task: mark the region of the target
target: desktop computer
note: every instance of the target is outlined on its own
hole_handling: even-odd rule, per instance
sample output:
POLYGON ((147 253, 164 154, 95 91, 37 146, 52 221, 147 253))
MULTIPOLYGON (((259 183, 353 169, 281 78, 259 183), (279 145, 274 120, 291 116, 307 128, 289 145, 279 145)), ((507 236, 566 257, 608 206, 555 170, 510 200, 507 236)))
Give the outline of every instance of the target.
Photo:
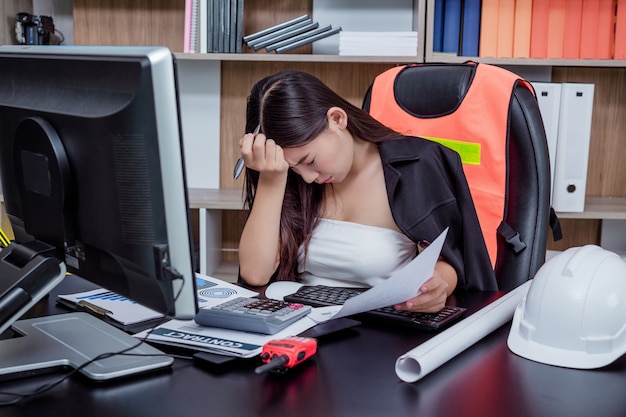
MULTIPOLYGON (((192 319, 197 312, 196 294, 178 99, 175 57, 164 47, 0 46, 0 173, 6 211, 16 238, 0 255, 0 332, 12 326, 15 331, 29 334, 0 342, 0 376, 33 372, 37 369, 62 364, 79 367, 81 361, 96 357, 108 349, 131 348, 133 343, 111 326, 76 315, 16 321, 65 277, 66 270, 173 318, 192 319), (55 347, 47 348, 46 339, 55 347)), ((173 359, 160 356, 158 351, 145 344, 135 352, 151 355, 144 358, 149 363, 139 363, 142 356, 106 358, 98 363, 99 368, 112 364, 110 373, 98 371, 94 378, 105 379, 169 365, 173 359)))

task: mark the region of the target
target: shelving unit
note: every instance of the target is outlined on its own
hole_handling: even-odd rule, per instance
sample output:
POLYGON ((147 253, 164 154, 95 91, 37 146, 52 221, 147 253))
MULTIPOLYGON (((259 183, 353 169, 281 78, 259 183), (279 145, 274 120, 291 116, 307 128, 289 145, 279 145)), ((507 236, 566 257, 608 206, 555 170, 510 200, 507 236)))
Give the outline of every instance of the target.
MULTIPOLYGON (((434 53, 432 45, 434 0, 413 0, 414 29, 418 31, 419 46, 416 55, 396 57, 313 55, 310 45, 282 55, 247 50, 240 54, 183 54, 184 0, 73 0, 75 43, 85 45, 163 45, 169 47, 182 64, 181 79, 192 79, 199 87, 214 86, 219 101, 212 110, 219 126, 207 126, 201 112, 194 113, 193 127, 185 126, 185 134, 213 142, 219 150, 219 190, 189 190, 190 206, 199 213, 198 219, 205 272, 217 271, 224 260, 231 266, 228 270, 231 275, 237 258, 236 249, 245 214, 242 210, 241 195, 242 180, 232 181, 233 164, 239 156, 237 144, 245 124, 245 103, 249 89, 258 79, 286 68, 305 70, 317 76, 352 103, 360 107, 365 92, 375 75, 395 65, 413 62, 462 62, 469 60, 503 66, 530 69, 543 68, 553 82, 590 82, 596 85, 587 189, 587 204, 583 213, 560 213, 565 239, 557 244, 549 239, 548 248, 559 250, 588 243, 599 243, 603 219, 626 220, 626 164, 621 163, 626 157, 626 149, 621 144, 626 133, 626 120, 622 115, 626 113, 626 61, 603 60, 515 59, 468 57, 434 53)), ((307 13, 312 15, 313 0, 251 0, 245 2, 244 34, 248 34, 307 13)), ((203 97, 201 102, 211 103, 211 98, 203 97)))

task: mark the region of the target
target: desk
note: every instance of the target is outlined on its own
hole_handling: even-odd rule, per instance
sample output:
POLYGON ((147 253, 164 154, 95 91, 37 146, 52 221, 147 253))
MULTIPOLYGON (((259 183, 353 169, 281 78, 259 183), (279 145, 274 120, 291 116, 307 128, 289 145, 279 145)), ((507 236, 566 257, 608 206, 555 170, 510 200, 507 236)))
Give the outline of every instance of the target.
MULTIPOLYGON (((603 370, 580 371, 553 367, 532 362, 512 354, 505 345, 510 325, 504 326, 418 382, 411 384, 400 381, 395 373, 394 364, 397 357, 414 347, 422 336, 418 333, 402 332, 363 324, 338 339, 321 345, 317 355, 307 363, 285 375, 253 374, 257 361, 243 361, 227 372, 217 373, 196 367, 190 360, 176 359, 171 370, 105 383, 95 383, 78 376, 65 381, 51 391, 16 406, 0 408, 2 417, 54 416, 109 417, 261 416, 335 417, 360 416, 487 417, 491 416, 528 417, 626 416, 626 356, 603 370)), ((69 277, 29 314, 33 316, 66 312, 55 304, 55 294, 86 290, 91 285, 75 277, 69 277)), ((0 383, 0 391, 32 389, 45 381, 51 380, 53 375, 41 375, 30 379, 0 383)))

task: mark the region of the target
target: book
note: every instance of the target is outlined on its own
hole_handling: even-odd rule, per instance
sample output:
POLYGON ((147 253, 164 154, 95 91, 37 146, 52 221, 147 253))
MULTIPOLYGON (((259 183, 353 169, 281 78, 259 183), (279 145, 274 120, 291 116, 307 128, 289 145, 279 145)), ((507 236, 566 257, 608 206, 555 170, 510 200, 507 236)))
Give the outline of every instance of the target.
POLYGON ((499 0, 498 15, 498 24, 497 37, 496 56, 498 57, 509 58, 513 56, 513 39, 515 15, 515 0, 499 0))
POLYGON ((566 0, 550 0, 548 8, 548 23, 547 46, 547 58, 554 58, 558 59, 563 58, 563 49, 565 33, 565 12, 567 5, 566 0))
POLYGON ((564 31, 566 35, 563 42, 563 58, 568 59, 578 59, 580 55, 581 27, 582 17, 582 12, 583 0, 569 0, 565 12, 565 18, 564 31))
MULTIPOLYGON (((323 25, 330 24, 334 27, 341 27, 342 31, 355 32, 388 32, 395 31, 400 32, 413 31, 417 27, 417 23, 414 5, 418 4, 413 0, 312 0, 312 19, 323 25)), ((339 51, 339 36, 330 36, 314 42, 311 47, 312 54, 329 55, 337 55, 339 51)), ((304 4, 308 2, 297 2, 304 4)))
POLYGON ((532 17, 532 6, 533 0, 516 0, 515 4, 514 21, 513 48, 513 58, 530 58, 531 27, 532 17))
POLYGON ((546 0, 532 2, 531 31, 530 58, 547 58, 548 18, 548 10, 549 2, 546 0))
POLYGON ((339 55, 366 56, 415 56, 418 48, 417 42, 418 36, 418 32, 355 32, 341 31, 339 35, 340 39, 339 44, 339 55))
POLYGON ((482 0, 480 30, 479 55, 481 57, 496 57, 497 55, 498 26, 499 0, 482 0))
POLYGON ((481 8, 481 0, 464 0, 463 5, 463 9, 461 33, 461 48, 460 55, 467 56, 477 57, 479 52, 481 8))
POLYGON ((444 9, 443 42, 443 52, 458 55, 459 53, 461 26, 462 4, 462 0, 444 0, 444 9))

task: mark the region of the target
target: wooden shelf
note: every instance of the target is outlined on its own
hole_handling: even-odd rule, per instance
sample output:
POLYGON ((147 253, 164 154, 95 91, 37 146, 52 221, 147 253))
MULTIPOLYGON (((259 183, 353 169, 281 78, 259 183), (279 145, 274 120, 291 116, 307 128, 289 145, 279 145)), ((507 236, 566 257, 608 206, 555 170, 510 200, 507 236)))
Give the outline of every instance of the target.
POLYGON ((189 208, 194 209, 227 210, 243 210, 244 208, 243 190, 239 189, 206 189, 188 188, 189 208))
POLYGON ((239 54, 233 53, 175 53, 176 58, 180 60, 220 61, 261 62, 292 62, 313 63, 317 62, 324 63, 402 63, 423 62, 422 58, 418 56, 354 56, 332 55, 302 54, 281 54, 251 53, 243 53, 239 54))
POLYGON ((332 55, 247 53, 234 54, 224 53, 176 53, 175 56, 180 60, 262 62, 291 62, 312 63, 316 62, 325 63, 405 63, 422 62, 461 63, 468 61, 472 61, 497 65, 509 66, 513 65, 528 66, 585 67, 608 68, 621 68, 626 67, 626 60, 595 60, 573 59, 548 59, 526 58, 494 58, 463 56, 459 56, 443 53, 429 53, 424 60, 419 56, 354 56, 332 55))
POLYGON ((626 220, 626 198, 618 197, 593 197, 587 196, 585 200, 585 208, 584 212, 558 212, 557 214, 560 219, 577 219, 622 220, 626 220))
POLYGON ((442 53, 432 52, 425 57, 425 62, 460 63, 470 61, 506 66, 511 65, 536 66, 578 67, 617 68, 626 67, 626 60, 612 60, 568 59, 549 59, 527 58, 492 58, 482 57, 460 56, 442 53))

